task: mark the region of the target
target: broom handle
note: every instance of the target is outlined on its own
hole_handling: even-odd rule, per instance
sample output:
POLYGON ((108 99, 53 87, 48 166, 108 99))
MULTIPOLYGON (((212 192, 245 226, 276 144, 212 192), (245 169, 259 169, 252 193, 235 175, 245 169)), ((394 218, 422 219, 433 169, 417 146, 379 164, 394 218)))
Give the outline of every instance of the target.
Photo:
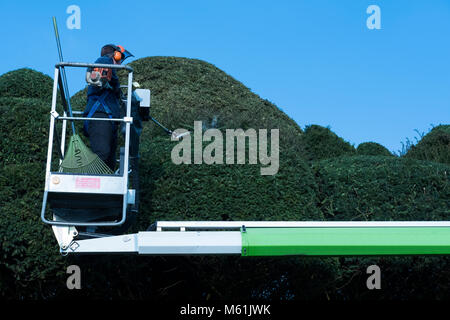
MULTIPOLYGON (((73 117, 72 112, 72 110, 70 102, 70 95, 68 89, 67 81, 64 67, 60 67, 62 80, 63 84, 63 93, 68 107, 69 117, 73 117)), ((53 23, 55 35, 57 46, 59 57, 60 62, 63 62, 63 58, 58 29, 56 19, 57 18, 53 17, 53 23)), ((71 120, 72 130, 74 136, 76 134, 74 122, 75 121, 71 120)))

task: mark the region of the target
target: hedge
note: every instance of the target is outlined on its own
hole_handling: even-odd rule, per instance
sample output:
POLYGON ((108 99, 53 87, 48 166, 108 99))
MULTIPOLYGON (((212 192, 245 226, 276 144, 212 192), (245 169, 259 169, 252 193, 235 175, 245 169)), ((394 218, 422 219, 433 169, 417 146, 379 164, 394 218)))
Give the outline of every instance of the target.
POLYGON ((382 156, 394 156, 389 150, 380 144, 375 142, 366 142, 359 144, 356 150, 358 155, 363 155, 382 156))
POLYGON ((435 127, 419 141, 416 145, 412 145, 405 155, 406 158, 410 158, 422 160, 425 160, 443 163, 450 164, 450 125, 440 125, 435 127))
POLYGON ((317 125, 307 125, 301 139, 304 150, 304 156, 306 159, 311 161, 337 157, 347 155, 355 154, 355 148, 343 139, 338 136, 328 128, 317 125))
POLYGON ((8 72, 0 76, 0 97, 36 98, 41 99, 47 102, 51 100, 52 94, 53 80, 48 76, 40 72, 27 68, 20 69, 8 72))
MULTIPOLYGON (((130 232, 143 230, 157 220, 448 220, 450 204, 448 164, 389 156, 361 155, 367 148, 355 148, 327 128, 312 125, 303 130, 273 104, 260 98, 243 85, 212 65, 198 60, 168 57, 149 57, 132 62, 136 78, 143 88, 152 88, 152 114, 171 128, 191 128, 194 120, 203 120, 206 128, 280 128, 280 165, 278 175, 262 177, 259 165, 174 165, 169 159, 174 143, 151 123, 145 123, 141 141, 140 173, 141 177, 141 212, 130 232)), ((0 233, 2 249, 0 259, 0 296, 7 299, 108 298, 115 299, 149 298, 160 301, 175 299, 206 300, 272 299, 281 300, 304 299, 407 299, 417 297, 448 299, 448 259, 441 257, 327 258, 282 257, 278 258, 198 257, 82 256, 61 258, 50 227, 42 223, 39 218, 42 199, 50 106, 48 100, 51 85, 37 92, 23 90, 20 79, 25 71, 21 69, 2 76, 4 90, 0 99, 0 211, 0 233), (390 289, 367 293, 365 269, 375 262, 383 269, 383 288, 390 289), (83 271, 82 291, 76 293, 65 288, 65 268, 71 264, 78 264, 83 271)), ((80 91, 73 99, 73 105, 84 108, 85 92, 80 91)), ((44 84, 52 79, 37 73, 30 73, 44 84)), ((377 152, 383 149, 371 144, 377 152)))

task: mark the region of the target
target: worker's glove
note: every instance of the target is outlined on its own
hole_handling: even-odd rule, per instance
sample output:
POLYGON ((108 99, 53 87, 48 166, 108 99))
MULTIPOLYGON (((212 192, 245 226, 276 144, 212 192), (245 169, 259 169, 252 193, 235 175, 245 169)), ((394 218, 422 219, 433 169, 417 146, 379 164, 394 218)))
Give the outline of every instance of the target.
POLYGON ((132 84, 133 90, 137 88, 140 88, 140 84, 138 82, 134 81, 132 84))

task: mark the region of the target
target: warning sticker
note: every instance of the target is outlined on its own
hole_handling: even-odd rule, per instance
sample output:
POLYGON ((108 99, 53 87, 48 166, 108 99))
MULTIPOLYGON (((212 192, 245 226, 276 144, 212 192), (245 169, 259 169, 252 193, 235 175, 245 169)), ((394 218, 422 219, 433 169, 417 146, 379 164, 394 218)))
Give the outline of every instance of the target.
POLYGON ((84 188, 91 189, 99 189, 100 187, 100 180, 102 180, 98 177, 95 178, 91 177, 77 177, 76 180, 75 187, 81 189, 86 189, 84 188))

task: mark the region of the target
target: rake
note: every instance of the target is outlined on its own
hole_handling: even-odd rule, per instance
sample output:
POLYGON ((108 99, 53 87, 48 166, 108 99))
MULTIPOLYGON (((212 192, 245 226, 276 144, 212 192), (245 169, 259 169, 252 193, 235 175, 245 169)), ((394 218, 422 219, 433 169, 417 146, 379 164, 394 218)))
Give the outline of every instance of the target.
MULTIPOLYGON (((59 172, 80 174, 78 173, 89 174, 113 174, 113 171, 94 153, 85 145, 81 138, 76 132, 74 122, 75 121, 71 120, 72 132, 73 133, 69 141, 69 146, 61 163, 59 168, 59 172)), ((67 81, 64 67, 60 67, 62 81, 59 82, 63 104, 67 109, 69 117, 73 118, 70 100, 70 96, 68 90, 67 81)), ((59 35, 55 16, 53 18, 53 22, 59 57, 61 63, 63 62, 63 58, 59 35)))

